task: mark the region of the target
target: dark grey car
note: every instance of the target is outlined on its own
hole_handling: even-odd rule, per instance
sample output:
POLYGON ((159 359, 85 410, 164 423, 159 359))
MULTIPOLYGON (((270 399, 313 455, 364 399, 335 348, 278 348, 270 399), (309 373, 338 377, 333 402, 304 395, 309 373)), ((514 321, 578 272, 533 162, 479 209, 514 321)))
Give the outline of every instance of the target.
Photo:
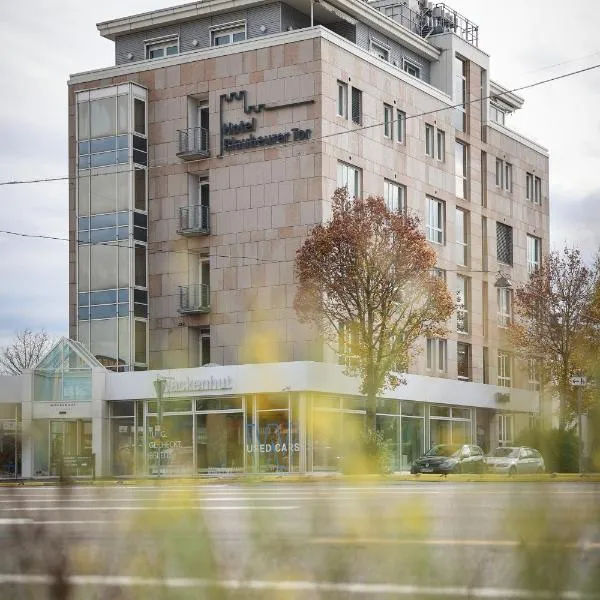
POLYGON ((441 474, 458 473, 480 473, 484 471, 485 464, 483 452, 479 446, 466 445, 440 444, 433 447, 420 458, 415 461, 411 467, 411 474, 424 473, 437 473, 441 474))

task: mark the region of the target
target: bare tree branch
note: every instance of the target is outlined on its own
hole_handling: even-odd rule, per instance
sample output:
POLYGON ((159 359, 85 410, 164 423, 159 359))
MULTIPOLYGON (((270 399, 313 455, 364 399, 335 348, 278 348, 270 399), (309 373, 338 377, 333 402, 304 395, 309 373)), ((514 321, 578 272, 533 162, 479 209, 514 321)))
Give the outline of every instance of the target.
POLYGON ((0 349, 0 373, 8 375, 19 375, 26 369, 34 368, 49 350, 53 342, 45 331, 34 333, 28 328, 17 334, 13 343, 6 347, 0 349))

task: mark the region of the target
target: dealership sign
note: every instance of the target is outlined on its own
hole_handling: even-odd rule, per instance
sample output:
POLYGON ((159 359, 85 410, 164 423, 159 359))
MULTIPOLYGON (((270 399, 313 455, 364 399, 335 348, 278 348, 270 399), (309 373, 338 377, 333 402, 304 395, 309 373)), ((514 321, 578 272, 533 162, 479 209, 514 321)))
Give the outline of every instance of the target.
POLYGON ((255 135, 257 128, 257 120, 253 117, 248 120, 241 120, 237 122, 224 122, 223 117, 224 103, 230 103, 235 100, 242 101, 244 105, 243 110, 246 115, 267 111, 304 105, 314 103, 314 100, 301 101, 282 105, 269 106, 264 104, 248 105, 246 90, 222 94, 220 98, 220 122, 221 144, 221 155, 227 152, 246 149, 266 147, 291 142, 310 140, 312 133, 311 129, 292 128, 286 131, 263 135, 255 135), (246 136, 241 138, 237 136, 246 136))
POLYGON ((214 391, 229 390, 233 389, 233 380, 231 376, 215 377, 215 376, 196 378, 190 376, 180 379, 168 379, 165 386, 165 393, 197 392, 214 391))

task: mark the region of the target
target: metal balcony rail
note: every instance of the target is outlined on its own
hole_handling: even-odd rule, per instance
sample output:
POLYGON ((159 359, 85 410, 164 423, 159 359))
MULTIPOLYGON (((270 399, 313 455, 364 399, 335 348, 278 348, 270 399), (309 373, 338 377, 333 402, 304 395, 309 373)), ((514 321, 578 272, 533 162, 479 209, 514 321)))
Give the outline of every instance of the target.
POLYGON ((208 130, 201 127, 178 130, 178 147, 177 156, 186 159, 194 159, 209 156, 209 139, 208 130))
POLYGON ((210 311, 210 288, 208 284, 193 284, 195 285, 183 286, 179 286, 179 313, 205 313, 210 311))
POLYGON ((209 207, 204 205, 194 205, 190 206, 179 208, 179 228, 178 232, 183 235, 204 235, 209 234, 209 207))

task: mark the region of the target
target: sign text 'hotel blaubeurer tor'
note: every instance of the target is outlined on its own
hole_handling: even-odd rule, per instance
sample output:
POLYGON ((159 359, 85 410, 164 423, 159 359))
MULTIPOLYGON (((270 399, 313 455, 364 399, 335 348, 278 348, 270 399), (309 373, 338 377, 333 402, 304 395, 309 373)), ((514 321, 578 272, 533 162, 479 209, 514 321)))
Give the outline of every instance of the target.
POLYGON ((235 123, 223 121, 223 102, 229 103, 235 100, 243 101, 245 114, 259 113, 267 111, 304 105, 314 103, 314 100, 309 100, 274 106, 268 106, 264 104, 252 105, 247 105, 247 92, 243 90, 221 95, 220 102, 221 148, 221 153, 253 148, 257 148, 292 142, 309 140, 312 133, 311 129, 292 128, 291 130, 283 132, 257 136, 253 135, 257 128, 257 120, 253 116, 248 120, 241 120, 235 123), (241 138, 233 137, 249 133, 247 137, 241 138))

